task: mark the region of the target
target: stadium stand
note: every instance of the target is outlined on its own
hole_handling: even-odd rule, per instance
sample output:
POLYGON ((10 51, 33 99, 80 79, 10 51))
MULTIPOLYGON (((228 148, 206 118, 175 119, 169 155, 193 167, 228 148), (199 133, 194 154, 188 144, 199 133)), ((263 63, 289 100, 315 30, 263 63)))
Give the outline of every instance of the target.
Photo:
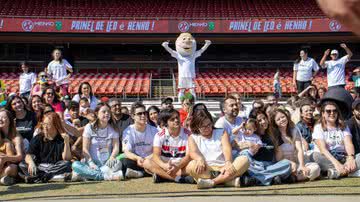
POLYGON ((157 0, 152 1, 142 0, 137 1, 127 0, 118 1, 116 0, 90 0, 86 1, 80 0, 56 0, 52 1, 44 0, 2 0, 0 7, 0 16, 25 16, 67 18, 65 17, 104 18, 189 18, 193 19, 198 18, 214 19, 219 18, 265 17, 269 18, 278 17, 324 17, 324 15, 313 0, 244 0, 240 1, 236 0, 230 0, 226 1, 218 0, 207 0, 201 1, 185 0, 179 1, 157 0))

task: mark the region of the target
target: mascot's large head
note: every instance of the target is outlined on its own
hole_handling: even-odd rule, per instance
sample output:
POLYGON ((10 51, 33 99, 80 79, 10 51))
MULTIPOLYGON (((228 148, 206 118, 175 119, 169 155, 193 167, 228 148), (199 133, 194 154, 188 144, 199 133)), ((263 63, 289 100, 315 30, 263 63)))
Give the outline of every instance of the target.
POLYGON ((196 50, 196 42, 192 35, 189 33, 181 33, 177 39, 176 40, 176 50, 180 55, 185 56, 190 56, 194 54, 196 50))

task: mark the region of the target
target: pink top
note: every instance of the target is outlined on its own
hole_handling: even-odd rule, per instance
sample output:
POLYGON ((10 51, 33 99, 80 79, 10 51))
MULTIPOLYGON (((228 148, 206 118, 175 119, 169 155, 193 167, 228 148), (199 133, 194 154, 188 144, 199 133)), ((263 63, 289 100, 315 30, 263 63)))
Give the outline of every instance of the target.
POLYGON ((57 102, 59 103, 53 103, 51 104, 55 112, 64 112, 64 110, 62 106, 61 102, 57 102))

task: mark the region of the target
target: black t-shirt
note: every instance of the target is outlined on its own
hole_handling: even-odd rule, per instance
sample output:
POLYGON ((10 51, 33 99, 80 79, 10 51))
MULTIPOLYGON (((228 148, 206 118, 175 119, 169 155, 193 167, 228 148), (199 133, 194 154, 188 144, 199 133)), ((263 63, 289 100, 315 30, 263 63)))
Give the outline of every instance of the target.
POLYGON ((355 155, 356 154, 360 153, 360 127, 355 118, 353 117, 347 121, 347 124, 349 128, 352 135, 352 140, 354 147, 355 151, 355 155))
POLYGON ((44 163, 55 164, 55 163, 63 160, 62 155, 64 147, 64 141, 61 135, 57 135, 54 140, 50 140, 46 139, 44 142, 44 137, 41 135, 37 135, 31 140, 29 150, 27 153, 35 156, 35 160, 34 158, 36 164, 44 163))
MULTIPOLYGON (((89 120, 86 118, 82 116, 81 115, 78 119, 80 120, 80 126, 83 127, 89 123, 89 120)), ((74 122, 70 119, 67 120, 71 123, 72 123, 74 122)))
POLYGON ((120 140, 122 140, 123 131, 130 125, 134 122, 133 121, 132 119, 129 115, 125 114, 122 114, 122 116, 119 120, 115 120, 115 122, 118 128, 120 137, 120 140))
POLYGON ((37 120, 36 115, 34 112, 28 111, 27 110, 26 115, 23 119, 16 119, 16 128, 19 133, 22 137, 26 139, 30 142, 33 137, 35 127, 37 124, 37 120))
POLYGON ((263 146, 259 150, 254 156, 253 158, 258 161, 271 161, 271 162, 275 160, 275 152, 274 145, 271 139, 268 135, 264 134, 266 135, 260 135, 261 141, 262 139, 263 146))
POLYGON ((79 119, 81 123, 81 127, 82 127, 86 126, 89 122, 89 120, 87 118, 80 116, 79 119))

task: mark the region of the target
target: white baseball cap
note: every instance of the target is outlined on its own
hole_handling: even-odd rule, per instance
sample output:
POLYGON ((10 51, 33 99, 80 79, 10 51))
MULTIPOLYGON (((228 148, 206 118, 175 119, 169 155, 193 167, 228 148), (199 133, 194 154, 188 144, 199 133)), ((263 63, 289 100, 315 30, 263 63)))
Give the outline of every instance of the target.
POLYGON ((335 54, 338 55, 338 51, 335 49, 331 51, 331 55, 335 54))

